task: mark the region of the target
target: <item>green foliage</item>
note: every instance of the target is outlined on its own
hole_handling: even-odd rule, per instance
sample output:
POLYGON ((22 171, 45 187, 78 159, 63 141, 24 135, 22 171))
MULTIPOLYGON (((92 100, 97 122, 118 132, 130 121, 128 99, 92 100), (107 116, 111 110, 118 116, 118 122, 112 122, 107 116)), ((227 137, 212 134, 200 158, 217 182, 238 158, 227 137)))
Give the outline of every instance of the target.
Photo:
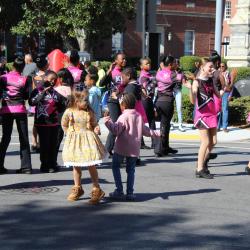
POLYGON ((7 63, 6 66, 9 70, 10 72, 13 68, 13 62, 9 62, 11 63, 7 63))
POLYGON ((27 1, 23 6, 24 13, 23 18, 18 24, 18 25, 12 28, 13 32, 18 34, 27 35, 34 33, 45 33, 60 34, 65 40, 68 36, 73 37, 82 37, 82 31, 83 30, 91 48, 92 48, 96 41, 109 37, 113 31, 114 32, 123 31, 125 27, 125 19, 134 17, 135 4, 135 0, 74 0, 76 1, 68 0, 33 0, 31 1, 27 1))
MULTIPOLYGON (((182 114, 183 122, 188 123, 193 123, 193 115, 194 105, 190 102, 189 95, 185 94, 183 94, 182 97, 182 114)), ((176 123, 178 120, 176 108, 176 105, 175 108, 173 119, 176 123)))
POLYGON ((229 105, 229 124, 234 125, 241 124, 245 124, 247 116, 250 111, 250 96, 246 96, 248 97, 243 97, 237 98, 230 102, 229 105))
POLYGON ((237 74, 235 82, 236 82, 243 79, 250 78, 250 68, 248 67, 240 67, 238 68, 237 69, 237 74))
POLYGON ((194 72, 196 68, 195 67, 195 63, 196 61, 200 61, 201 59, 200 57, 196 56, 184 56, 180 58, 180 64, 183 71, 187 71, 194 72))

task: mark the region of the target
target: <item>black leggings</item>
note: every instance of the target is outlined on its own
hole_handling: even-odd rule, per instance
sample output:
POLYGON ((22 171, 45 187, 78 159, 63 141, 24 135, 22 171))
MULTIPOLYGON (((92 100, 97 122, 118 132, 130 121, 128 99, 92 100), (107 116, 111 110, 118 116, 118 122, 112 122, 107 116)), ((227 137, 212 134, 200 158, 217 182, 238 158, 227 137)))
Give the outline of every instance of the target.
POLYGON ((32 167, 31 162, 30 149, 28 133, 28 125, 27 116, 26 114, 18 113, 13 113, 11 114, 6 114, 2 115, 2 137, 0 145, 0 168, 4 167, 4 161, 7 149, 11 140, 11 138, 13 127, 14 119, 16 122, 17 128, 19 136, 20 146, 20 147, 21 169, 31 169, 32 167))
POLYGON ((46 170, 57 167, 56 166, 57 150, 58 130, 58 126, 37 126, 37 131, 39 135, 40 143, 40 158, 41 164, 40 168, 44 170, 46 170))
MULTIPOLYGON (((114 99, 110 99, 108 102, 108 107, 110 115, 111 120, 114 122, 116 122, 118 118, 121 114, 120 105, 118 100, 114 99)), ((108 152, 111 152, 113 149, 115 141, 116 136, 114 136, 110 131, 109 133, 106 142, 105 147, 108 152)))
POLYGON ((169 148, 169 143, 170 123, 173 116, 174 110, 174 103, 172 100, 171 102, 165 101, 157 101, 156 106, 161 118, 160 128, 161 132, 161 136, 160 140, 157 140, 155 147, 155 153, 158 154, 166 154, 169 148))

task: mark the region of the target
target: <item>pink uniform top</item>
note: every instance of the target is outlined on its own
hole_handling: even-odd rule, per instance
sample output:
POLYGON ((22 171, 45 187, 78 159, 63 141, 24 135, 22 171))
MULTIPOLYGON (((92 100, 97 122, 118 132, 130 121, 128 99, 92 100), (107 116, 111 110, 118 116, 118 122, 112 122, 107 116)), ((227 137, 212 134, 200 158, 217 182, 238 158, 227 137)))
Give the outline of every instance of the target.
POLYGON ((157 72, 156 77, 158 89, 158 92, 162 93, 167 92, 173 92, 173 89, 176 83, 176 73, 167 68, 165 68, 157 72))
POLYGON ((1 114, 10 113, 26 113, 25 100, 27 100, 29 96, 29 85, 26 77, 22 76, 19 72, 13 71, 10 72, 0 77, 0 98, 2 98, 2 109, 1 107, 0 112, 1 114))
POLYGON ((123 92, 125 87, 122 82, 122 78, 121 73, 122 75, 122 69, 117 66, 115 66, 111 73, 112 77, 112 81, 113 85, 112 88, 114 89, 118 89, 121 94, 123 92))
POLYGON ((74 81, 74 83, 79 83, 81 81, 82 69, 81 71, 78 67, 72 66, 68 66, 68 68, 67 68, 71 73, 73 77, 74 81))

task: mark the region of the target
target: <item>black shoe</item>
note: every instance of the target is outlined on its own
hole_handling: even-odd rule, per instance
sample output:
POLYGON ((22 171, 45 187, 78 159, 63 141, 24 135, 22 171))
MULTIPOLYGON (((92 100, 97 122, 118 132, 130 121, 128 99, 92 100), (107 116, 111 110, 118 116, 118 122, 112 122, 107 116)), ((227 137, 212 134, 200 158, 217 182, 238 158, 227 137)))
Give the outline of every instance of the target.
POLYGON ((218 155, 217 153, 210 153, 209 156, 209 160, 212 159, 216 159, 218 155))
POLYGON ((167 154, 157 153, 155 153, 155 157, 158 158, 162 157, 167 156, 167 154))
POLYGON ((6 167, 1 167, 0 170, 0 175, 3 174, 4 174, 8 173, 8 169, 4 168, 6 167))
POLYGON ((213 175, 208 172, 208 170, 203 170, 205 169, 198 171, 196 170, 195 174, 197 178, 198 178, 213 179, 213 175))
POLYGON ((250 174, 250 168, 247 166, 245 169, 246 172, 249 176, 250 174))
POLYGON ((32 169, 30 168, 22 168, 15 171, 17 172, 15 173, 20 174, 32 174, 32 169))
POLYGON ((47 168, 40 168, 40 172, 43 173, 49 173, 49 169, 47 168))
POLYGON ((141 149, 147 149, 148 150, 152 148, 146 145, 141 145, 141 149))
POLYGON ((178 150, 174 149, 169 147, 167 151, 167 153, 174 154, 178 153, 178 150))
POLYGON ((140 166, 141 164, 141 159, 139 157, 136 161, 136 166, 140 166))

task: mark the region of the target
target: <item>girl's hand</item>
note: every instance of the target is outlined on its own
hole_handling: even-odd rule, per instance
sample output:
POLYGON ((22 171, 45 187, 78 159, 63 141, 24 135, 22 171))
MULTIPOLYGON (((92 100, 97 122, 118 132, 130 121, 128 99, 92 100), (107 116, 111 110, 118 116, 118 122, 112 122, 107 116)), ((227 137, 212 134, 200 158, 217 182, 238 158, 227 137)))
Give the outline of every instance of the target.
POLYGON ((117 93, 116 92, 112 92, 111 95, 111 96, 113 99, 117 99, 117 93))
POLYGON ((192 85, 190 81, 189 80, 184 82, 183 81, 183 86, 184 86, 189 89, 193 88, 192 87, 192 85))
POLYGON ((109 111, 105 111, 104 113, 104 117, 108 117, 109 115, 109 111))
POLYGON ((101 134, 100 126, 98 124, 94 129, 94 133, 98 135, 102 135, 101 134))

